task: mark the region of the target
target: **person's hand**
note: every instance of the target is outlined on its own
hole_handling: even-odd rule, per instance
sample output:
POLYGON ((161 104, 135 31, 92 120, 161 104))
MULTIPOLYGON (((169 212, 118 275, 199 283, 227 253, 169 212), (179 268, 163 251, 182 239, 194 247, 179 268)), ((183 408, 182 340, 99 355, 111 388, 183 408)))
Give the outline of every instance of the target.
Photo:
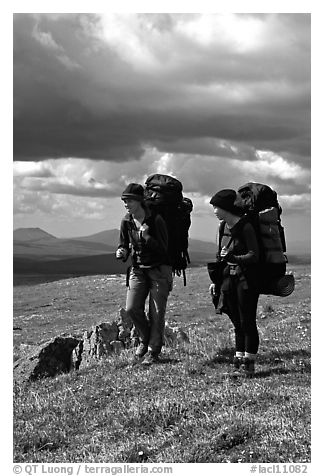
POLYGON ((229 251, 228 248, 224 247, 221 249, 220 256, 221 258, 225 258, 227 255, 229 251))
POLYGON ((118 259, 122 259, 126 258, 126 256, 127 252, 125 248, 118 248, 116 252, 116 258, 118 259))
POLYGON ((214 284, 210 284, 209 289, 210 294, 213 296, 215 296, 217 294, 216 291, 216 285, 214 284))
POLYGON ((224 247, 223 247, 220 253, 221 259, 227 262, 230 261, 233 256, 233 251, 230 251, 228 248, 224 247))
POLYGON ((140 228, 140 230, 139 230, 141 233, 142 237, 146 240, 148 239, 149 235, 148 231, 149 229, 148 225, 147 224, 143 224, 140 228))

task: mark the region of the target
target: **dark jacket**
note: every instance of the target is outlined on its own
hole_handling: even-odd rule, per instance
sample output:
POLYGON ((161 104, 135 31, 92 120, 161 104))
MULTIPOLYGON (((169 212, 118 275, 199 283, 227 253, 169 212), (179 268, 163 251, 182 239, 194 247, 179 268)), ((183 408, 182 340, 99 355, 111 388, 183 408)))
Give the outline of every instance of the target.
POLYGON ((232 242, 229 248, 230 251, 226 258, 227 263, 231 263, 224 268, 224 279, 222 289, 226 290, 228 283, 228 279, 230 275, 230 264, 236 265, 236 274, 238 278, 246 288, 256 289, 258 284, 258 274, 259 248, 256 235, 252 224, 243 216, 230 230, 225 224, 224 234, 222 239, 221 246, 226 246, 232 237, 232 242))
POLYGON ((126 249, 128 253, 124 261, 126 261, 131 252, 132 262, 133 266, 137 267, 150 268, 164 264, 169 264, 168 253, 167 255, 168 245, 168 234, 165 222, 160 215, 152 215, 150 210, 146 210, 143 224, 147 224, 149 228, 148 232, 149 236, 147 240, 144 239, 137 230, 134 220, 131 214, 126 214, 121 222, 119 243, 118 248, 122 248, 126 249))

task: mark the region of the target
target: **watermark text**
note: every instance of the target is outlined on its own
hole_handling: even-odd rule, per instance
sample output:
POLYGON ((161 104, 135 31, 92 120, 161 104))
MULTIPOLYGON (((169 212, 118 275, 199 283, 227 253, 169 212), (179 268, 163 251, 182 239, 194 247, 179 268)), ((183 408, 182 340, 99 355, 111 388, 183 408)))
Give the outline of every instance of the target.
POLYGON ((129 464, 113 465, 94 465, 84 464, 62 465, 29 464, 21 465, 23 464, 15 464, 13 467, 13 473, 17 475, 26 474, 30 476, 35 475, 68 475, 70 476, 75 475, 79 476, 88 475, 102 475, 106 474, 114 476, 119 475, 131 475, 152 474, 171 475, 173 472, 173 468, 169 466, 159 465, 146 465, 142 464, 138 465, 129 464))
POLYGON ((250 466, 250 473, 253 474, 308 474, 308 464, 298 464, 292 463, 290 464, 272 464, 266 465, 258 464, 254 464, 250 466))

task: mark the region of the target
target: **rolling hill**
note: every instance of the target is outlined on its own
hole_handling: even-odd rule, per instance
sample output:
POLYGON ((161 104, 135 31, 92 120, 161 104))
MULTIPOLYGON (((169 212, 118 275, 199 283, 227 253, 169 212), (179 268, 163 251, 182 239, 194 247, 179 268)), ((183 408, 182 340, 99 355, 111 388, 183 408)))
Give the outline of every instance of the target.
MULTIPOLYGON (((21 228, 15 230, 13 234, 13 250, 15 258, 27 258, 35 260, 59 260, 65 258, 73 258, 96 255, 106 253, 113 253, 116 248, 115 244, 110 244, 103 239, 97 242, 95 239, 90 240, 74 238, 69 239, 63 238, 58 238, 38 228, 21 228)), ((111 243, 114 241, 110 240, 111 243)))
MULTIPOLYGON (((80 275, 125 273, 129 263, 123 263, 115 259, 115 252, 118 242, 119 230, 113 229, 87 236, 72 238, 58 238, 39 228, 21 228, 14 230, 13 241, 13 269, 15 275, 80 275)), ((197 240, 190 240, 190 251, 191 265, 195 266, 214 259, 215 247, 213 243, 207 243, 197 240)))
MULTIPOLYGON (((92 235, 79 237, 67 238, 58 238, 38 228, 20 228, 15 230, 13 234, 14 244, 14 257, 21 256, 37 258, 46 258, 57 259, 63 256, 77 256, 99 254, 104 252, 111 253, 115 252, 117 246, 119 235, 119 230, 115 229, 103 231, 92 235)), ((194 253, 215 256, 215 244, 199 240, 189 239, 189 245, 190 253, 194 253)))
POLYGON ((119 230, 117 229, 113 229, 109 230, 105 230, 101 232, 87 236, 75 237, 74 240, 90 242, 102 243, 114 246, 114 249, 116 249, 116 244, 118 243, 119 235, 119 230))
MULTIPOLYGON (((58 238, 39 228, 17 228, 13 234, 13 267, 14 275, 80 275, 103 274, 117 274, 126 272, 127 265, 115 259, 115 252, 118 242, 119 230, 115 229, 103 231, 92 235, 73 238, 58 238)), ((190 266, 199 266, 204 265, 215 258, 216 247, 214 243, 193 239, 189 239, 190 266)), ((288 255, 290 264, 302 264, 310 262, 310 254, 288 255)))
POLYGON ((15 241, 28 242, 37 242, 43 240, 55 240, 59 239, 54 236, 39 228, 19 228, 13 231, 13 240, 15 241))

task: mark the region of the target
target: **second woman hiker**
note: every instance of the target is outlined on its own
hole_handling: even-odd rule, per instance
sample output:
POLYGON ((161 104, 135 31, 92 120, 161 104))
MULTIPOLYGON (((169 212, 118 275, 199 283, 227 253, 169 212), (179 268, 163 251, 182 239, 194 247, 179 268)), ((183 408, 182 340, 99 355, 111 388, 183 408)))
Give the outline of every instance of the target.
POLYGON ((135 352, 135 359, 147 365, 157 362, 164 342, 165 315, 168 296, 172 288, 173 276, 167 253, 168 243, 168 236, 166 224, 160 215, 153 216, 144 203, 144 189, 140 184, 130 183, 122 194, 121 198, 124 202, 127 213, 121 222, 119 244, 116 253, 117 258, 126 261, 130 253, 132 264, 129 274, 126 302, 126 311, 131 319, 139 336, 140 343, 135 352), (149 304, 148 317, 145 312, 145 303, 149 296, 149 304))
MULTIPOLYGON (((224 260, 226 264, 223 273, 220 304, 221 310, 228 315, 233 324, 235 332, 235 355, 233 360, 234 366, 248 376, 253 376, 255 369, 255 362, 259 345, 259 336, 256 321, 257 306, 259 295, 257 290, 259 250, 256 234, 253 227, 242 214, 241 210, 234 205, 236 198, 236 191, 229 189, 219 190, 211 199, 210 202, 218 219, 225 222, 224 233, 221 234, 220 253, 219 259, 224 260)), ((215 292, 215 285, 211 285, 210 289, 212 294, 215 292)))

